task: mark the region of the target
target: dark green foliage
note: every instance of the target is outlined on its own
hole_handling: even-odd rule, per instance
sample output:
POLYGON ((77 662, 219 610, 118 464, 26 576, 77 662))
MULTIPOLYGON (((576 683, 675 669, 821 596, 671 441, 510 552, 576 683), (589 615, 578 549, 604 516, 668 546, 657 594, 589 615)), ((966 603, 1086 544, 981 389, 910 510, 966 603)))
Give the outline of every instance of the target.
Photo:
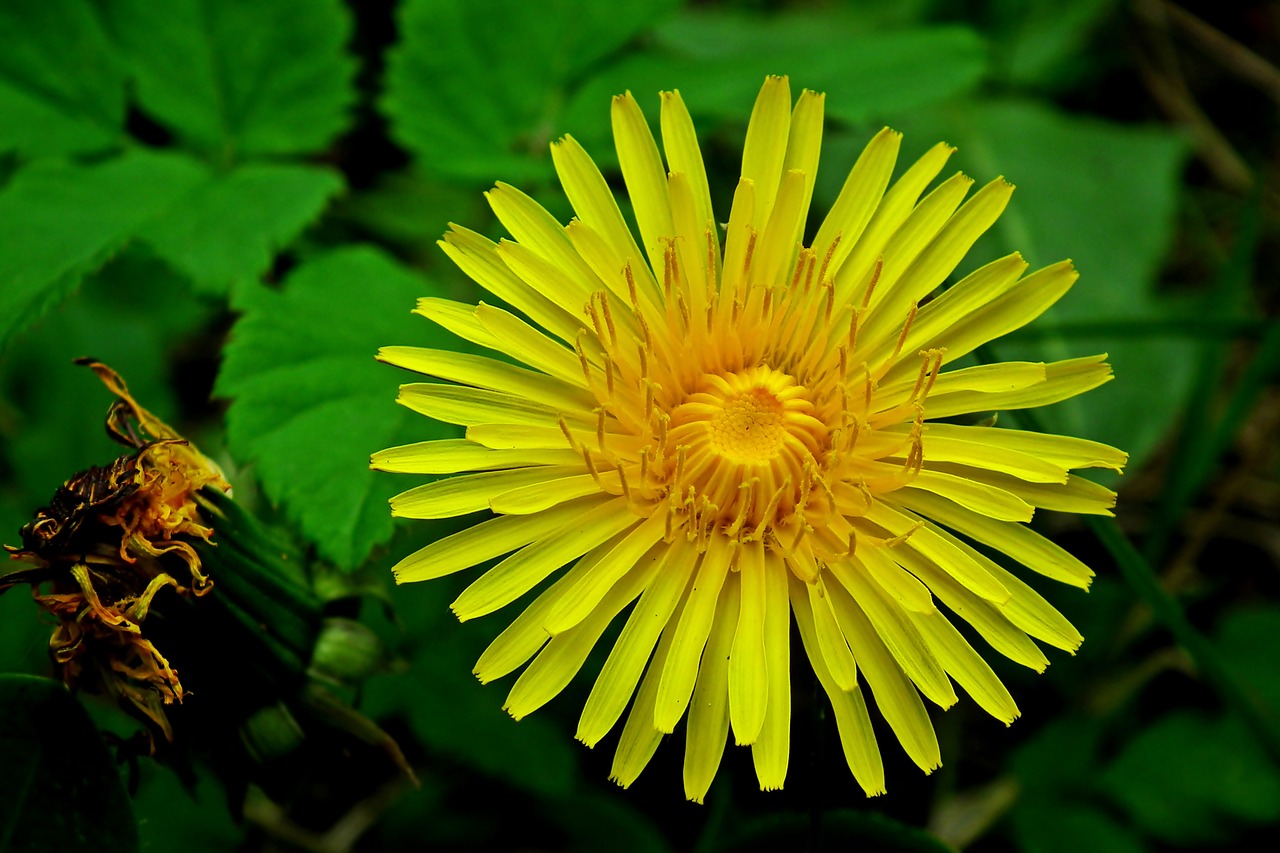
POLYGON ((55 849, 75 853, 108 849, 122 853, 139 850, 138 835, 124 786, 107 750, 87 713, 65 688, 54 681, 22 675, 0 674, 0 753, 5 771, 0 776, 0 851, 7 853, 55 849))
MULTIPOLYGON (((118 368, 140 400, 225 468, 239 504, 280 524, 300 545, 326 619, 363 621, 395 655, 361 690, 333 687, 399 740, 423 785, 413 790, 383 756, 345 748, 274 778, 278 804, 170 755, 140 759, 134 823, 119 777, 130 766, 113 767, 95 727, 129 738, 137 723, 86 698, 91 724, 63 688, 22 675, 0 679, 0 851, 35 849, 255 850, 292 844, 304 849, 536 849, 584 851, 916 850, 1136 851, 1258 844, 1280 827, 1279 583, 1278 356, 1275 167, 1247 160, 1277 147, 1267 63, 1280 49, 1263 2, 1195 7, 1227 40, 1215 42, 1172 4, 1039 0, 873 2, 397 0, 2 0, 0 29, 0 542, 16 543, 17 529, 72 474, 119 454, 100 428, 109 396, 72 358, 91 354, 118 368), (394 405, 397 382, 418 380, 373 360, 383 344, 471 348, 410 311, 422 295, 473 302, 482 296, 433 245, 450 220, 499 238, 481 193, 499 179, 518 185, 567 220, 547 144, 572 132, 619 188, 608 98, 629 89, 656 122, 659 89, 680 88, 698 126, 719 218, 726 218, 750 106, 764 74, 789 74, 792 89, 825 90, 827 122, 810 226, 827 210, 868 135, 887 124, 905 132, 904 161, 941 139, 959 147, 950 164, 983 183, 1002 174, 1019 187, 1006 214, 962 264, 960 274, 1015 248, 1036 268, 1070 256, 1082 275, 1072 292, 1037 324, 993 345, 995 356, 1039 361, 1108 351, 1116 381, 1036 415, 1049 428, 1106 441, 1132 453, 1116 515, 1094 533, 1073 519, 1037 519, 1044 530, 1099 571, 1093 594, 1037 586, 1084 631, 1086 646, 1037 678, 995 659, 1024 716, 1008 731, 968 703, 938 718, 945 767, 923 778, 880 727, 890 794, 866 801, 844 768, 829 710, 795 670, 792 761, 785 792, 759 794, 745 750, 730 747, 706 808, 680 796, 681 727, 627 793, 606 782, 617 732, 589 752, 571 734, 604 644, 561 698, 517 724, 500 709, 512 678, 479 686, 470 669, 510 612, 458 626, 446 604, 476 574, 394 589, 387 568, 454 523, 395 525, 385 501, 422 480, 369 471, 371 451, 456 432, 394 405), (1221 179, 1235 153, 1261 190, 1221 179)), ((0 671, 49 674, 48 628, 21 591, 0 597, 0 671)), ((300 651, 307 643, 270 609, 236 611, 245 628, 300 651)), ((258 672, 259 661, 233 660, 239 674, 258 672)))

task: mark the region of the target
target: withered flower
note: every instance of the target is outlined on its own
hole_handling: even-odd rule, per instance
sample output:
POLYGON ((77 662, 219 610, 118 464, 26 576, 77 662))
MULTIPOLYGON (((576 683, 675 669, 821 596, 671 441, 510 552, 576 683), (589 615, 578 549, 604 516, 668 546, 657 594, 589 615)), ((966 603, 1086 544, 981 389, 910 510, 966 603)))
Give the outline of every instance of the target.
POLYGON ((192 541, 211 543, 213 531, 202 515, 195 495, 206 486, 226 492, 231 489, 218 466, 136 401, 121 378, 107 366, 91 359, 82 359, 117 398, 107 414, 106 429, 110 437, 132 450, 105 467, 92 467, 68 480, 21 531, 22 548, 5 547, 14 558, 31 566, 0 577, 0 593, 18 584, 30 584, 37 603, 58 621, 49 645, 62 679, 70 687, 106 693, 135 708, 169 740, 174 736, 163 707, 184 700, 184 690, 178 672, 144 632, 144 623, 157 593, 166 588, 183 597, 206 595, 213 587, 192 541))

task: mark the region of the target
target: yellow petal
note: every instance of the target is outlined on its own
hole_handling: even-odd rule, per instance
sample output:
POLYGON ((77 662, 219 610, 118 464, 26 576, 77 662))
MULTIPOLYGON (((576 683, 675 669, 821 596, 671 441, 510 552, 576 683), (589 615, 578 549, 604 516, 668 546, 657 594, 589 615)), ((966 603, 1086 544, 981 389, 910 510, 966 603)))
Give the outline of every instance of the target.
POLYGON ((878 707, 910 758, 926 773, 930 773, 942 763, 935 733, 919 694, 888 650, 872 624, 852 597, 839 585, 833 584, 829 587, 837 615, 874 696, 878 707))
MULTIPOLYGON (((946 571, 960 583, 978 595, 991 601, 1000 602, 1008 599, 1010 593, 976 561, 968 549, 958 548, 927 527, 919 527, 917 518, 888 506, 883 502, 876 502, 865 515, 866 520, 877 525, 894 537, 906 535, 906 540, 897 546, 900 552, 904 549, 917 552, 927 560, 946 567, 946 571)), ((895 553, 895 559, 902 563, 902 553, 895 553)))
POLYGON ((1070 288, 1078 276, 1070 261, 1063 261, 1037 271, 1024 278, 1006 292, 952 325, 946 330, 944 364, 949 363, 971 352, 978 347, 1030 323, 1060 299, 1070 288))
POLYGON ((929 587, 933 594, 955 613, 971 625, 996 651, 1014 661, 1041 673, 1048 666, 1048 660, 1026 633, 1015 626, 1001 607, 976 595, 957 581, 952 575, 918 553, 900 548, 894 557, 929 587))
POLYGON ((569 449, 541 450, 494 450, 464 439, 446 439, 421 442, 385 449, 371 455, 370 467, 384 472, 426 474, 447 474, 468 471, 481 471, 537 465, 576 465, 581 459, 580 455, 569 449))
POLYGON ((609 495, 582 499, 533 516, 493 518, 435 541, 400 561, 392 570, 398 584, 441 577, 472 566, 522 547, 562 528, 566 522, 590 512, 613 498, 609 495))
POLYGON ((869 299, 869 313, 859 337, 870 343, 883 335, 896 334, 902 325, 907 308, 913 300, 901 280, 919 257, 934 243, 943 227, 955 212, 972 186, 974 180, 958 172, 943 182, 922 199, 883 247, 880 278, 869 299))
MULTIPOLYGON (((920 365, 909 357, 923 349, 947 346, 949 352, 952 338, 950 329, 1012 288, 1029 264, 1016 252, 979 268, 920 308, 900 349, 905 356, 885 375, 884 384, 914 379, 920 365)), ((867 353, 866 360, 869 364, 881 364, 889 357, 897 342, 897 337, 888 337, 867 353)))
POLYGON ((496 338, 504 342, 504 352, 521 361, 573 387, 586 388, 587 384, 579 357, 573 350, 553 341, 511 313, 482 302, 476 307, 476 316, 488 331, 496 338))
MULTIPOLYGON (((519 395, 462 386, 428 383, 401 384, 396 402, 410 409, 442 422, 464 425, 491 423, 502 423, 554 428, 561 416, 556 409, 519 395)), ((569 412, 580 420, 590 418, 588 414, 569 412)))
POLYGON ((947 470, 935 470, 932 466, 941 463, 931 463, 931 467, 922 470, 906 487, 927 491, 947 498, 968 509, 997 520, 1013 522, 1029 522, 1033 515, 1033 506, 1014 493, 964 475, 958 475, 947 470))
POLYGON ((897 502, 974 540, 1002 552, 1034 571, 1064 583, 1087 589, 1094 574, 1086 565, 1052 542, 1026 527, 997 521, 965 509, 941 497, 916 490, 905 490, 895 495, 897 502))
MULTIPOLYGON (((829 585, 842 587, 832 595, 837 617, 848 634, 849 629, 845 622, 847 615, 840 610, 841 593, 847 592, 870 621, 878 637, 899 667, 929 699, 945 709, 956 703, 956 696, 948 678, 929 648, 910 622, 905 611, 890 598, 862 572, 847 570, 852 567, 846 562, 839 562, 831 567, 840 583, 829 585)), ((855 655, 861 660, 858 649, 854 647, 855 655)))
POLYGON ((639 283, 656 289, 651 275, 639 276, 648 271, 644 258, 623 218, 613 195, 595 163, 576 140, 567 135, 551 146, 553 161, 565 192, 580 220, 599 232, 623 263, 630 259, 634 261, 639 283))
MULTIPOLYGON (((579 722, 576 737, 592 748, 615 724, 630 700, 654 646, 681 601, 694 567, 696 553, 692 547, 680 547, 678 542, 667 549, 653 581, 646 589, 621 632, 586 701, 579 722)), ((541 617, 538 622, 538 632, 546 637, 541 617)))
POLYGON ((1107 488, 1077 475, 1069 475, 1063 483, 1037 483, 1027 482, 1003 473, 982 468, 946 463, 938 463, 937 467, 942 471, 1012 494, 1033 507, 1054 511, 1111 516, 1111 509, 1116 504, 1116 493, 1107 488))
POLYGON ((570 522, 551 534, 530 544, 503 560, 475 581, 451 604, 451 608, 462 622, 494 611, 522 596, 553 572, 604 543, 611 537, 632 526, 637 522, 625 499, 617 498, 570 522))
MULTIPOLYGON (((589 473, 576 473, 566 477, 542 480, 499 492, 490 497, 488 507, 496 513, 509 514, 528 514, 540 512, 569 500, 603 492, 602 481, 608 483, 607 475, 596 476, 589 473)), ((582 471, 581 465, 574 470, 582 471)), ((615 486, 617 479, 614 475, 613 480, 615 486)))
MULTIPOLYGON (((587 615, 572 627, 554 635, 512 687, 504 707, 513 718, 519 720, 559 694, 577 673, 611 621, 642 592, 652 578, 657 565, 657 560, 646 560, 632 565, 600 599, 587 615)), ((600 571, 603 560, 578 580, 578 584, 600 571)), ((552 605, 551 614, 573 591, 569 589, 561 594, 558 601, 552 605)))
POLYGON ((730 720, 729 663, 739 611, 740 586, 738 573, 732 573, 726 580, 721 590, 689 709, 683 767, 684 796, 693 802, 702 803, 721 761, 726 745, 730 720))
POLYGON ((610 779, 625 789, 633 783, 652 757, 663 735, 653 724, 660 680, 666 668, 676 627, 681 620, 686 599, 681 599, 662 633, 660 640, 644 676, 620 738, 611 769, 610 779))
POLYGON ((868 547, 859 549, 855 555, 855 564, 841 571, 856 571, 865 569, 871 580, 907 611, 924 613, 933 612, 936 608, 928 588, 898 565, 893 558, 894 552, 890 549, 868 547))
POLYGON ((814 625, 815 640, 832 679, 840 689, 846 691, 854 689, 857 685, 857 675, 856 664, 842 630, 838 626, 823 576, 819 575, 815 582, 804 584, 814 625))
POLYGON ((791 99, 787 77, 768 76, 753 107, 745 139, 741 176, 755 185, 755 204, 749 223, 758 233, 764 229, 774 204, 786 155, 791 113, 791 99))
MULTIPOLYGON (((814 184, 818 170, 821 148, 825 94, 804 89, 797 101, 792 113, 783 172, 798 171, 804 175, 804 187, 793 232, 789 242, 793 244, 803 240, 814 184)), ((771 214, 772 221, 777 214, 771 214)))
POLYGON ((424 297, 419 299, 413 312, 426 317, 459 337, 493 350, 501 350, 501 342, 497 339, 480 324, 474 313, 474 306, 437 297, 424 297))
POLYGON ((534 484, 545 485, 567 475, 581 471, 580 467, 538 466, 481 473, 443 479, 414 488, 390 498, 392 516, 426 519, 451 517, 488 509, 491 501, 495 496, 519 487, 534 484))
MULTIPOLYGON (((1026 481, 1040 483, 1065 483, 1068 475, 1067 468, 1059 462, 1047 461, 1042 457, 1011 448, 1000 443, 982 443, 970 439, 978 437, 966 431, 972 428, 948 424, 930 423, 924 428, 924 465, 928 468, 939 462, 949 462, 1001 472, 1026 481)), ((886 432, 909 436, 912 424, 886 428, 886 432)))
POLYGON ((644 116, 634 98, 628 93, 613 98, 611 113, 614 139, 628 195, 633 205, 644 248, 654 270, 662 269, 664 251, 661 241, 674 235, 671 212, 668 202, 667 176, 655 142, 644 116))
POLYGON ((827 279, 835 279, 845 260, 858 242, 884 194, 894 168, 902 135, 885 126, 865 147, 846 179, 838 196, 812 242, 817 258, 827 268, 827 279))
POLYGON ((670 662, 661 675, 653 721, 654 726, 660 731, 670 733, 684 713, 690 698, 697 674, 698 664, 710 630, 717 600, 729 568, 731 549, 729 541, 719 535, 712 535, 699 567, 680 621, 675 630, 670 662))
POLYGON ((766 667, 764 640, 764 626, 766 614, 766 587, 764 544, 757 541, 743 545, 737 575, 741 582, 740 611, 733 636, 728 674, 729 706, 735 741, 739 746, 754 743, 759 734, 767 708, 769 679, 766 667))
POLYGON ((574 585, 548 615, 544 627, 550 635, 555 636, 571 628, 585 618, 620 580, 638 563, 655 564, 662 551, 650 551, 663 536, 667 515, 664 505, 655 506, 649 517, 634 527, 618 545, 600 559, 594 570, 574 585))
POLYGON ((718 233, 704 165, 693 123, 679 91, 661 93, 661 108, 660 121, 663 146, 670 173, 682 173, 688 183, 696 215, 697 235, 708 234, 713 242, 715 259, 720 258, 718 233))
MULTIPOLYGON (((595 400, 588 392, 562 380, 482 356, 443 350, 401 346, 380 348, 377 356, 378 360, 427 375, 464 384, 526 397, 533 401, 553 408, 574 409, 590 409, 595 400)), ((579 367, 576 377, 576 385, 583 386, 583 372, 579 367)))
MULTIPOLYGON (((1089 468, 1098 467, 1120 471, 1127 461, 1128 454, 1104 444, 1079 438, 994 427, 967 426, 944 424, 929 424, 926 430, 927 441, 938 437, 980 445, 985 453, 993 449, 1006 448, 1017 453, 1038 458, 1049 464, 1065 469, 1089 468)), ((1036 482, 1050 482, 1035 480, 1030 477, 1022 477, 1036 482)), ((958 458, 945 461, 963 461, 958 458)))
POLYGON ((866 707, 859 689, 845 691, 836 684, 817 645, 813 614, 802 583, 793 576, 789 579, 797 626, 808 657, 820 682, 832 705, 845 758, 855 778, 868 796, 875 796, 885 792, 883 764, 866 707))
POLYGON ((768 703, 763 724, 757 739, 752 746, 752 760, 762 791, 783 788, 789 762, 791 709, 790 632, 791 620, 789 603, 788 572, 781 558, 770 551, 765 556, 764 564, 766 595, 764 635, 766 668, 768 676, 768 703))
MULTIPOLYGON (((873 218, 850 249, 847 259, 834 271, 836 284, 836 304, 848 304, 856 299, 861 302, 864 288, 877 261, 885 252, 886 244, 911 213, 923 190, 938 174, 955 149, 944 143, 938 143, 913 164, 891 187, 877 206, 873 218)), ((842 239, 840 249, 845 250, 846 240, 842 239)))
POLYGON ((581 325, 580 321, 515 275, 498 256, 496 244, 479 234, 452 224, 451 229, 438 244, 462 271, 491 293, 519 310, 549 332, 566 341, 573 341, 581 325))
POLYGON ((1004 391, 986 391, 965 390, 941 394, 930 394, 925 403, 927 418, 934 419, 975 412, 1007 410, 1045 406, 1076 396, 1104 384, 1113 378, 1110 365, 1103 363, 1106 354, 1049 363, 1045 365, 1045 381, 1030 386, 1004 391))
POLYGON ((948 674, 987 712, 1008 725, 1019 716, 1019 711, 1011 695, 987 663, 941 613, 908 613, 909 618, 948 674))

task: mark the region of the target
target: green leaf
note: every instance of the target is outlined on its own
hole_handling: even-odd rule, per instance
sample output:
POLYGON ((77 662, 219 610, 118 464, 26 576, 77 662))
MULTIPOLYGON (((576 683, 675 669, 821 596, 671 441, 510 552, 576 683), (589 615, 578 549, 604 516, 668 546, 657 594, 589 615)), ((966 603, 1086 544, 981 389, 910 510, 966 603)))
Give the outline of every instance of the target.
POLYGON ((432 286, 371 247, 350 247, 318 257, 292 272, 279 290, 257 287, 244 290, 239 307, 244 312, 233 331, 216 386, 217 394, 234 399, 227 416, 229 448, 241 462, 252 462, 263 488, 326 558, 349 570, 356 568, 374 546, 390 538, 392 522, 386 500, 412 484, 368 469, 369 453, 398 443, 453 435, 453 430, 394 405, 396 373, 373 360, 379 345, 421 343, 434 331, 431 323, 410 315, 416 298, 431 293, 432 286))
POLYGON ((307 166, 282 164, 252 164, 214 176, 186 196, 172 215, 152 220, 139 233, 158 254, 191 279, 200 292, 223 294, 235 283, 256 279, 270 267, 276 251, 291 242, 303 228, 319 216, 329 199, 344 188, 341 176, 330 170, 307 166))
POLYGON ((56 162, 39 162, 19 172, 0 195, 0 350, 15 332, 32 322, 73 289, 83 275, 98 267, 147 221, 167 211, 202 180, 202 168, 184 157, 137 150, 98 165, 78 166, 56 162))
POLYGON ((390 53, 384 110, 392 121, 392 136, 415 155, 421 168, 449 177, 479 181, 528 179, 547 175, 550 165, 547 144, 560 131, 557 112, 567 93, 595 66, 676 5, 675 0, 627 0, 609 3, 583 3, 576 0, 555 0, 538 4, 509 0, 479 4, 458 0, 409 0, 401 6, 399 22, 403 41, 390 53))
POLYGON ((236 826, 227 806, 227 797, 221 787, 208 778, 198 777, 189 789, 171 769, 145 760, 139 762, 141 783, 133 804, 137 819, 141 850, 145 853, 169 853, 180 842, 182 853, 220 853, 238 849, 246 832, 236 826))
POLYGON ((1020 805, 1013 815, 1013 827, 1018 849, 1027 853, 1078 853, 1083 850, 1092 853, 1144 853, 1146 847, 1133 831, 1118 823, 1100 808, 1091 805, 1068 801, 1038 801, 1032 804, 1020 805))
MULTIPOLYGON (((1021 250, 1034 269, 1070 257, 1080 271, 1080 280, 1043 320, 1076 325, 1100 319, 1159 320, 1179 314, 1177 303, 1156 293, 1155 281, 1173 236, 1181 170, 1187 150, 1183 140, 1165 129, 1126 126, 1061 113, 1030 101, 965 103, 929 118, 919 116, 907 126, 925 130, 907 138, 920 149, 944 138, 960 147, 955 163, 983 183, 1002 174, 1019 187, 1007 211, 958 272, 962 274, 1005 251, 1021 250)), ((1117 379, 1104 387, 1041 411, 1050 429, 1106 442, 1130 452, 1130 468, 1140 467, 1172 423, 1192 377, 1195 342, 1180 339, 1142 340, 1077 335, 1030 347, 998 342, 993 346, 1000 358, 1058 359, 1108 351, 1117 379)))
POLYGON ((600 159, 612 158, 608 114, 610 96, 630 89, 655 121, 660 90, 680 89, 688 108, 697 117, 729 118, 744 125, 766 74, 789 74, 794 97, 804 88, 826 92, 825 113, 834 119, 855 122, 940 101, 974 88, 986 66, 986 44, 972 29, 956 26, 870 32, 857 15, 824 10, 821 14, 791 14, 766 18, 733 13, 689 11, 657 28, 655 49, 633 54, 587 80, 566 109, 565 125, 600 159))
POLYGON ((125 72, 99 21, 94 4, 76 0, 7 0, 0 4, 0 33, 5 47, 0 52, 0 151, 16 150, 26 158, 95 151, 117 146, 122 141, 125 110, 125 72))
POLYGON ((1235 718, 1212 719, 1190 711, 1172 713, 1140 732, 1098 780, 1113 799, 1126 809, 1134 821, 1149 833, 1177 845, 1204 844, 1229 838, 1234 823, 1268 823, 1280 820, 1280 777, 1242 724, 1235 718))
POLYGON ((138 835, 128 800, 113 762, 87 714, 63 686, 51 680, 20 675, 0 675, 0 756, 0 853, 41 850, 78 851, 138 851, 138 835))
POLYGON ((125 53, 136 80, 137 96, 142 108, 174 131, 184 143, 224 161, 250 155, 308 152, 323 149, 348 123, 348 109, 355 97, 351 84, 356 64, 343 50, 351 31, 350 15, 339 0, 169 0, 160 15, 151 0, 118 0, 107 5, 115 34, 125 53))
POLYGON ((1234 610, 1225 617, 1218 629, 1215 643, 1226 667, 1232 672, 1243 689, 1261 701, 1273 724, 1280 723, 1280 679, 1276 678, 1276 661, 1280 659, 1280 607, 1273 605, 1234 610))
POLYGON ((995 0, 988 4, 993 40, 1002 47, 993 58, 997 74, 1012 84, 1057 91, 1067 90, 1096 65, 1098 53, 1088 51, 1088 42, 1118 9, 1118 4, 1109 0, 995 0))
MULTIPOLYGON (((471 672, 483 648, 503 626, 484 619, 459 624, 448 609, 448 602, 460 592, 462 577, 402 586, 395 589, 400 636, 390 640, 410 662, 410 670, 397 677, 375 677, 365 684, 361 711, 377 721, 398 714, 407 718, 417 739, 433 753, 450 758, 485 776, 499 779, 524 790, 554 797, 574 796, 578 791, 578 745, 570 736, 569 723, 553 716, 563 699, 517 722, 501 709, 511 680, 481 686, 471 672)), ((458 521, 416 523, 418 527, 433 524, 435 537, 447 535, 458 521)))

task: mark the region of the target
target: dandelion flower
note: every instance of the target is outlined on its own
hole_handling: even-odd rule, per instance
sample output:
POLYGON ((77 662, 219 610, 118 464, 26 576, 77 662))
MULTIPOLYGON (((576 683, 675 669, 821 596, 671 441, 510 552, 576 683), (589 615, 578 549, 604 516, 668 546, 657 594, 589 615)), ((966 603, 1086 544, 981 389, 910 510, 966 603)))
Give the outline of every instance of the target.
POLYGON ((740 179, 723 229, 718 223, 691 119, 677 91, 661 94, 661 152, 632 95, 614 98, 611 116, 619 161, 640 233, 637 241, 595 163, 571 136, 552 144, 553 162, 576 216, 565 226, 520 191, 500 182, 486 197, 512 239, 496 242, 454 225, 440 245, 464 272, 511 309, 424 297, 416 312, 502 358, 396 345, 379 351, 381 360, 443 381, 402 385, 397 402, 437 420, 465 426, 465 439, 424 442, 374 453, 372 465, 386 471, 449 475, 391 499, 395 515, 437 519, 491 510, 493 517, 430 544, 393 568, 399 583, 440 577, 501 557, 451 604, 462 621, 484 616, 541 589, 479 659, 474 673, 485 683, 522 668, 504 707, 517 720, 548 702, 572 680, 611 622, 630 609, 582 711, 576 737, 593 747, 626 715, 612 768, 614 781, 629 786, 683 717, 685 796, 702 801, 729 740, 750 747, 761 788, 781 788, 790 756, 792 619, 812 669, 829 697, 850 771, 869 795, 884 791, 884 771, 867 709, 873 701, 910 758, 927 772, 940 765, 939 747, 922 697, 944 708, 957 701, 953 682, 1005 724, 1019 715, 1010 693, 951 621, 957 616, 998 653, 1040 672, 1048 662, 1034 640, 1071 651, 1082 638, 1043 598, 973 543, 1053 579, 1086 588, 1093 572, 1026 526, 1036 508, 1108 515, 1115 495, 1069 470, 1124 465, 1125 454, 1092 441, 956 422, 966 415, 1050 404, 1090 390, 1111 378, 1103 355, 1056 362, 943 367, 1036 317, 1067 292, 1077 275, 1068 261, 1030 273, 1018 253, 990 262, 934 295, 1004 208, 1014 188, 999 177, 965 200, 973 180, 958 173, 924 194, 954 149, 938 144, 890 184, 901 136, 887 128, 871 138, 813 240, 803 243, 821 142, 823 96, 805 90, 793 107, 786 77, 770 77, 759 93, 747 131, 740 179))

